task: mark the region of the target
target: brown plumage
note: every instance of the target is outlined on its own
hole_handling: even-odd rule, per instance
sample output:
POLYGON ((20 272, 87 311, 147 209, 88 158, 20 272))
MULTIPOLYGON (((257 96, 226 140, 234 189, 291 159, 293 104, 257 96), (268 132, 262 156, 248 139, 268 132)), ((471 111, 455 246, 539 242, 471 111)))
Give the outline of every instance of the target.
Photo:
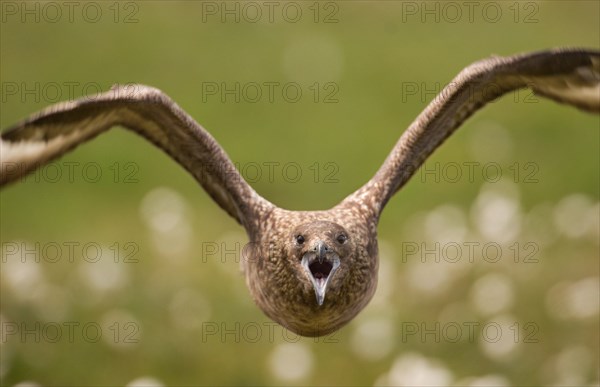
POLYGON ((331 333, 350 321, 369 301, 375 292, 378 266, 377 224, 385 204, 410 178, 427 157, 472 114, 487 103, 511 90, 528 87, 538 94, 592 112, 600 112, 600 53, 594 50, 557 49, 549 51, 506 57, 494 57, 475 63, 463 70, 417 118, 405 132, 375 176, 362 187, 328 211, 287 211, 276 206, 260 196, 246 183, 223 150, 209 134, 161 91, 142 85, 118 86, 99 96, 54 105, 2 133, 0 145, 0 185, 8 184, 114 126, 121 125, 136 132, 162 149, 193 175, 214 200, 246 229, 252 246, 242 262, 247 284, 256 303, 269 317, 300 335, 317 336, 331 333))

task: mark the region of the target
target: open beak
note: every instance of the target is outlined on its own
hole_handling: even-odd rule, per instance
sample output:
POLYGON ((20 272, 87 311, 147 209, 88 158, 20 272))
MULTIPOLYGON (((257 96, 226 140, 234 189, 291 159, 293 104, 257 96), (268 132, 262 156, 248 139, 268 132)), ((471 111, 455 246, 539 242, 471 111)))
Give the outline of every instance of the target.
POLYGON ((317 302, 320 307, 323 303, 328 285, 335 272, 340 267, 340 260, 336 253, 330 251, 327 245, 320 240, 310 251, 304 254, 301 263, 308 275, 314 288, 317 302))

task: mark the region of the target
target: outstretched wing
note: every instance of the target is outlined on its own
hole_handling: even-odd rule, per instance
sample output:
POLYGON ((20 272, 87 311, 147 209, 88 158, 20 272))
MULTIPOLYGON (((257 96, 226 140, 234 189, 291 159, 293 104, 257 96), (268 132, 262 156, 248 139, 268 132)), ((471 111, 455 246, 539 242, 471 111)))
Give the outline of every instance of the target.
POLYGON ((94 97, 85 97, 74 101, 55 104, 1 133, 0 146, 0 186, 16 181, 36 168, 62 155, 116 125, 121 125, 137 133, 163 150, 194 176, 211 197, 230 215, 247 228, 251 226, 263 211, 267 211, 272 205, 256 193, 246 182, 214 138, 160 90, 142 85, 114 86, 110 91, 94 97))
POLYGON ((469 117, 487 103, 512 90, 528 87, 537 94, 591 112, 600 112, 600 52, 591 50, 569 49, 555 49, 555 50, 524 54, 507 57, 492 57, 475 63, 461 71, 451 83, 432 101, 403 134, 383 164, 372 179, 344 200, 340 205, 357 204, 367 208, 375 216, 379 216, 388 200, 403 186, 430 155, 469 117))

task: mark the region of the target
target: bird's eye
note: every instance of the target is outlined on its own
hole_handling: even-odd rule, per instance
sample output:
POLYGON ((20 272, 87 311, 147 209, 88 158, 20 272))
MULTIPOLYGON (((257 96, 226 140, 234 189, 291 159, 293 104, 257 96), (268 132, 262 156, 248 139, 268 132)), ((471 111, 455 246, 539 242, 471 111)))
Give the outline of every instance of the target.
POLYGON ((297 243, 300 245, 301 245, 305 242, 305 238, 301 235, 297 235, 295 238, 297 243))
POLYGON ((340 234, 337 238, 338 243, 342 244, 346 242, 348 238, 345 234, 340 234))

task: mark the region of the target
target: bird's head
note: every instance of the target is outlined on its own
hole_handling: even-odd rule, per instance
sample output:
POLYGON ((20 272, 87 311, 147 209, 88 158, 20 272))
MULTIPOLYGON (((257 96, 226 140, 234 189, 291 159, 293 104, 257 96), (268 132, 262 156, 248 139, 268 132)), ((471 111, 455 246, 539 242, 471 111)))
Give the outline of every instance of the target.
POLYGON ((325 301, 327 291, 330 287, 339 288, 338 284, 343 281, 344 270, 343 266, 348 264, 348 260, 354 251, 354 242, 347 230, 340 225, 329 221, 320 220, 302 224, 294 228, 289 238, 289 249, 292 257, 301 267, 300 273, 303 278, 310 282, 314 291, 317 303, 320 307, 325 301))

